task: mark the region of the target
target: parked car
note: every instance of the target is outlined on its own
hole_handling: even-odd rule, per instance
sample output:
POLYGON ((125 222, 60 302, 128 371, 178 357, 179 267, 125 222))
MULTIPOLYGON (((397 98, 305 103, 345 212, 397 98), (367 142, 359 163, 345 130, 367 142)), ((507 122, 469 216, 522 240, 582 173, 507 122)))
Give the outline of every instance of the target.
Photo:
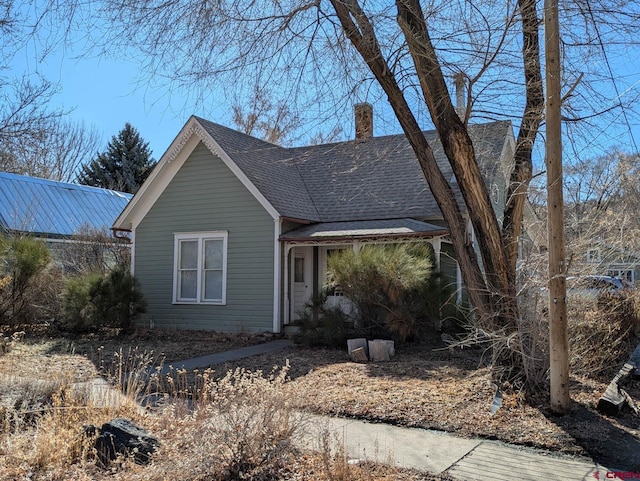
POLYGON ((584 276, 567 277, 567 295, 595 298, 602 293, 617 294, 624 290, 625 286, 622 280, 615 277, 603 275, 588 275, 584 276))

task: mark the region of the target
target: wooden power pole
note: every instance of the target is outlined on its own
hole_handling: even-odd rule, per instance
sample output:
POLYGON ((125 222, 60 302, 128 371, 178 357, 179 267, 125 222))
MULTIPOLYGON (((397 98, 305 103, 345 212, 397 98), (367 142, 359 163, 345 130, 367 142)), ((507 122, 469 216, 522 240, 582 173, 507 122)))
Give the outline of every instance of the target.
POLYGON ((565 245, 564 234, 561 123, 560 59, 558 5, 558 0, 544 0, 546 75, 546 157, 547 179, 548 224, 549 296, 550 385, 550 395, 551 409, 558 413, 564 413, 568 410, 570 402, 569 391, 569 362, 567 324, 565 245))

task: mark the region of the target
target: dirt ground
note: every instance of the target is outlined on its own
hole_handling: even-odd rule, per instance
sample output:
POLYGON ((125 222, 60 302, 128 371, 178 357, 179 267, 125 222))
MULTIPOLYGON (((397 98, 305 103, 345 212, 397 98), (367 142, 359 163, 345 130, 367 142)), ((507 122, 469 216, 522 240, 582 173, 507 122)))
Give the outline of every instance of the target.
MULTIPOLYGON (((607 383, 583 377, 573 377, 571 381, 572 409, 564 416, 553 415, 549 409, 547 394, 543 392, 528 398, 518 392, 504 392, 502 405, 493 416, 490 409, 495 391, 481 351, 473 349, 448 349, 435 337, 432 342, 397 347, 397 355, 390 362, 356 363, 350 361, 345 350, 313 349, 296 346, 273 354, 252 357, 225 366, 209 366, 221 375, 228 369, 239 367, 268 373, 287 364, 290 381, 286 384, 292 405, 311 412, 356 418, 399 425, 448 431, 467 437, 475 436, 577 455, 587 455, 606 466, 629 471, 640 471, 640 417, 627 408, 617 417, 604 417, 595 408, 607 383)), ((131 351, 152 358, 154 363, 174 361, 271 340, 271 336, 230 335, 208 332, 141 330, 125 337, 106 332, 71 338, 48 328, 25 329, 12 344, 12 351, 21 356, 0 356, 0 371, 10 370, 15 375, 26 375, 37 370, 40 376, 50 373, 73 373, 74 378, 87 377, 131 351)), ((640 402, 640 381, 634 381, 626 388, 632 398, 640 402)), ((5 329, 4 336, 10 338, 12 333, 5 329)))

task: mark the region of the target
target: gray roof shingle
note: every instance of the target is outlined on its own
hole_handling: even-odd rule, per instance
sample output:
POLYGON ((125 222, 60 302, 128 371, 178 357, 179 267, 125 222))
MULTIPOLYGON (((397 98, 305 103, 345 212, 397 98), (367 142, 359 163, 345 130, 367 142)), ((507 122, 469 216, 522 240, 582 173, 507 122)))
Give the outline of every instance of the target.
MULTIPOLYGON (((440 219, 442 215, 425 179, 412 149, 404 135, 377 137, 364 141, 350 141, 306 147, 284 148, 271 144, 203 119, 197 118, 200 123, 282 216, 316 222, 325 222, 403 218, 440 219)), ((470 126, 469 130, 483 175, 490 181, 498 174, 500 155, 512 126, 508 120, 470 126)), ((435 131, 427 131, 425 135, 446 178, 453 179, 453 174, 435 131)), ((454 181, 454 190, 459 193, 454 181)))
POLYGON ((296 166, 287 161, 287 149, 266 142, 203 119, 197 118, 202 126, 231 158, 274 207, 284 216, 294 218, 313 220, 319 220, 320 216, 296 166))

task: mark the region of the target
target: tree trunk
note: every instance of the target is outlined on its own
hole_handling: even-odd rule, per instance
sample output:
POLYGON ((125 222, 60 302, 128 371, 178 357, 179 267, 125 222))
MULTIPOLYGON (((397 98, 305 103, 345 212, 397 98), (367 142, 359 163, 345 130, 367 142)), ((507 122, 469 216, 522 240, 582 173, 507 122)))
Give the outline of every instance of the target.
POLYGON ((369 20, 358 4, 356 0, 330 0, 347 36, 361 55, 387 95, 389 102, 415 153, 424 175, 449 227, 449 231, 460 268, 473 305, 478 315, 483 318, 491 318, 495 312, 475 251, 467 236, 467 224, 459 208, 454 192, 438 167, 432 150, 420 128, 380 50, 373 28, 369 20))
POLYGON ((474 229, 485 269, 486 285, 490 293, 494 327, 505 328, 509 333, 517 328, 517 308, 515 296, 515 271, 510 271, 497 219, 486 188, 467 129, 458 115, 452 102, 433 46, 428 32, 419 0, 397 0, 398 20, 414 62, 424 97, 433 121, 439 134, 445 153, 452 167, 467 207, 467 211, 474 229))
POLYGON ((539 36, 538 32, 539 22, 535 0, 519 0, 519 5, 523 30, 523 46, 522 51, 524 68, 526 101, 516 145, 514 156, 514 165, 512 170, 508 189, 503 222, 503 237, 508 259, 509 269, 515 273, 518 256, 518 243, 522 230, 525 204, 529 185, 532 175, 532 153, 535 140, 544 115, 544 95, 541 71, 539 36))
MULTIPOLYGON (((460 210, 451 187, 436 164, 434 155, 380 49, 372 24, 356 0, 330 0, 347 36, 365 61, 385 92, 399 122, 415 153, 425 177, 447 224, 465 284, 479 320, 507 336, 517 331, 519 314, 516 297, 516 265, 526 194, 532 171, 531 160, 533 145, 542 117, 544 102, 539 56, 538 22, 534 0, 520 0, 524 37, 523 57, 525 68, 527 99, 522 126, 517 139, 514 168, 511 175, 505 215, 505 230, 501 231, 481 173, 467 128, 457 114, 448 91, 441 68, 429 36, 423 13, 418 0, 396 0, 399 24, 403 32, 416 69, 425 101, 461 191, 477 240, 484 267, 484 275, 468 235, 467 222, 460 210)), ((509 347, 494 348, 494 362, 500 379, 521 380, 521 355, 509 347)))

